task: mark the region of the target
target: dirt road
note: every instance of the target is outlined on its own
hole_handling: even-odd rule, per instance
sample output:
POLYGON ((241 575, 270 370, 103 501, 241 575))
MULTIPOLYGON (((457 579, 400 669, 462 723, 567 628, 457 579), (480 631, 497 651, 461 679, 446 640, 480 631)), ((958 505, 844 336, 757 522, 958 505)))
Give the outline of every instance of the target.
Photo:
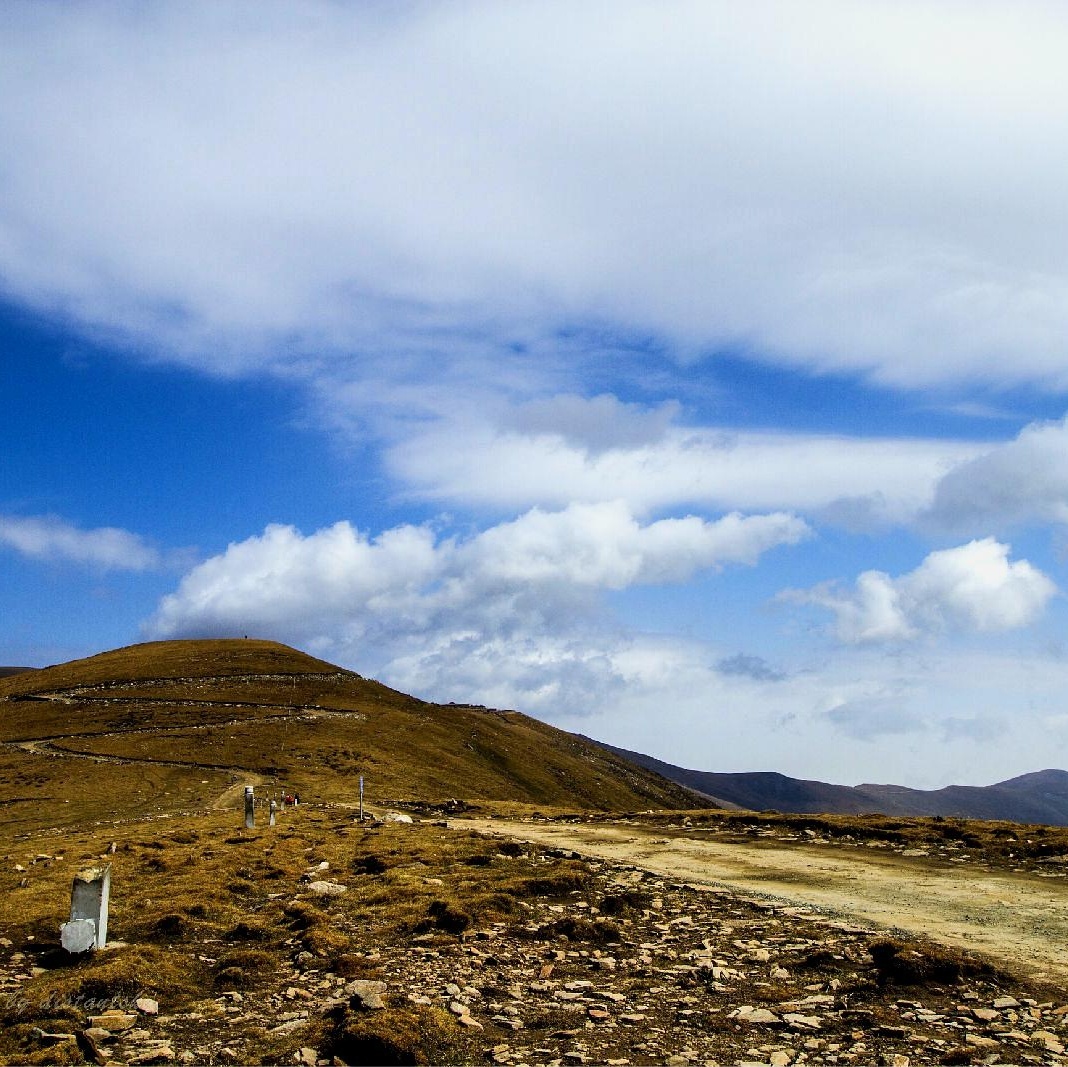
POLYGON ((1022 970, 1033 977, 1068 979, 1068 880, 983 870, 970 865, 895 855, 873 850, 805 845, 796 846, 716 841, 676 831, 604 824, 547 824, 493 820, 450 820, 450 824, 632 865, 706 891, 731 891, 750 897, 771 897, 862 925, 909 931, 981 954, 1013 970, 1022 970))

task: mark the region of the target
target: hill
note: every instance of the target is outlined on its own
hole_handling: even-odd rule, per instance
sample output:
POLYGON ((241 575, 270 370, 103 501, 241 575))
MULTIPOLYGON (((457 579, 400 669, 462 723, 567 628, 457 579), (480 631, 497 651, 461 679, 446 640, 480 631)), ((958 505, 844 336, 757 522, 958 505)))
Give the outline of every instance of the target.
POLYGON ((1068 772, 1055 769, 1043 770, 984 787, 954 786, 928 791, 893 785, 865 784, 853 787, 792 778, 775 772, 708 772, 682 768, 636 752, 604 745, 610 751, 699 793, 723 807, 739 807, 754 811, 773 810, 801 814, 937 816, 1068 826, 1068 772))
POLYGON ((109 817, 209 807, 235 799, 246 783, 335 803, 356 800, 358 776, 365 776, 369 800, 376 803, 407 801, 439 804, 451 799, 508 801, 596 809, 693 807, 693 797, 684 789, 592 743, 515 712, 425 702, 278 643, 253 640, 209 640, 147 643, 0 679, 0 798, 16 823, 58 825, 109 817))

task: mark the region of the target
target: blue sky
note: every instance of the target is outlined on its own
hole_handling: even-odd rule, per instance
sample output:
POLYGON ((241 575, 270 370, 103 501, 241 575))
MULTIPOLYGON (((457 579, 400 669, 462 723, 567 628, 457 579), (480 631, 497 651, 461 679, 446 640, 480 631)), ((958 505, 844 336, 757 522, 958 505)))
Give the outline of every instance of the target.
POLYGON ((0 479, 0 663, 45 664, 144 639, 246 633, 283 640, 425 697, 515 707, 560 725, 702 770, 767 770, 848 783, 981 784, 1068 761, 1065 529, 1068 522, 1068 221, 1065 217, 1068 14, 1056 4, 617 3, 597 4, 112 3, 7 5, 0 13, 0 339, 5 434, 0 479))

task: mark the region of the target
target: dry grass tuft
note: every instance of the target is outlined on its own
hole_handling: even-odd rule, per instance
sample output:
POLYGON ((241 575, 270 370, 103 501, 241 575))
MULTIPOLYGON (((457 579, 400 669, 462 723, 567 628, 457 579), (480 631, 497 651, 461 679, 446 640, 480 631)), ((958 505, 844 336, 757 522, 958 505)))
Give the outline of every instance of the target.
POLYGON ((471 1062, 471 1043, 464 1038, 448 1015, 437 1009, 416 1005, 409 1005, 373 1012, 364 1012, 343 1008, 338 1011, 324 1043, 324 1055, 331 1056, 352 1067, 363 1065, 406 1065, 455 1064, 471 1062))
POLYGON ((999 976, 998 970, 987 962, 955 949, 931 944, 907 943, 891 937, 871 943, 869 949, 880 984, 913 985, 940 984, 952 984, 967 978, 981 977, 994 978, 999 976))

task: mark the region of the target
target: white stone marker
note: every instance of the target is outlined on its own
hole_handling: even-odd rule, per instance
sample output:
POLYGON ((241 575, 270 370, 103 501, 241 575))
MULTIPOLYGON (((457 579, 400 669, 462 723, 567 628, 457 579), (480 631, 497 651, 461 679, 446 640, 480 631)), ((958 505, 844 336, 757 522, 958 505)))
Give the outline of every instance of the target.
POLYGON ((110 887, 111 865, 107 864, 100 867, 86 868, 75 875, 72 886, 70 921, 61 925, 61 944, 68 952, 79 953, 94 948, 103 948, 106 944, 110 887))
POLYGON ((250 786, 246 786, 244 795, 245 803, 245 827, 251 829, 255 827, 255 808, 254 787, 250 786))
POLYGON ((276 814, 278 807, 277 802, 271 798, 269 808, 269 825, 273 827, 276 825, 276 814))

